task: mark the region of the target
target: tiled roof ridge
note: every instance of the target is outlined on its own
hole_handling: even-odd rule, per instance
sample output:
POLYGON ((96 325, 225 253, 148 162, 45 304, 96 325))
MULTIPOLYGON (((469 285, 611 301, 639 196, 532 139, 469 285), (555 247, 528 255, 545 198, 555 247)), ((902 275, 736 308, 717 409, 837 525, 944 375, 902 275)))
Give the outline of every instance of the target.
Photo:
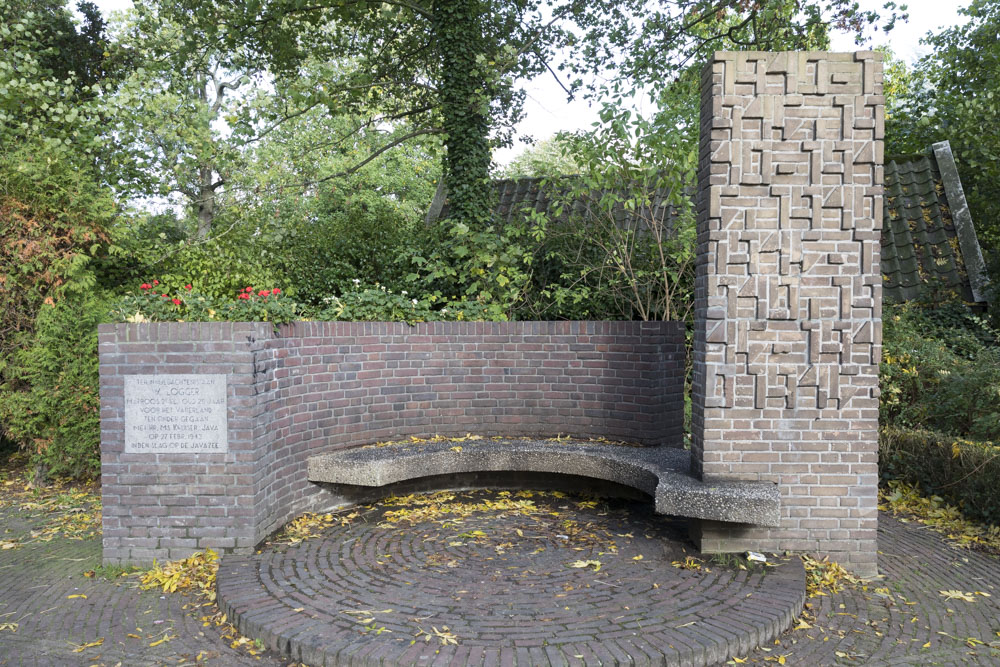
MULTIPOLYGON (((886 298, 897 301, 907 301, 944 291, 953 293, 966 302, 986 304, 989 291, 989 279, 949 143, 945 141, 934 144, 924 153, 886 156, 884 175, 882 250, 882 269, 886 298)), ((554 202, 561 195, 570 194, 572 201, 563 201, 559 218, 592 215, 592 206, 601 199, 602 189, 586 195, 572 191, 585 177, 581 173, 543 176, 524 176, 495 179, 492 183, 497 196, 496 219, 506 222, 533 211, 542 214, 550 213, 554 202)), ((672 216, 667 193, 660 188, 650 196, 651 205, 646 212, 666 222, 672 216)), ((628 224, 628 213, 616 209, 612 213, 617 224, 628 224)), ((448 215, 446 206, 440 217, 448 215)))
POLYGON ((981 302, 987 301, 990 283, 984 260, 967 203, 949 142, 946 140, 932 145, 931 149, 936 160, 945 192, 951 205, 951 212, 974 301, 981 302))

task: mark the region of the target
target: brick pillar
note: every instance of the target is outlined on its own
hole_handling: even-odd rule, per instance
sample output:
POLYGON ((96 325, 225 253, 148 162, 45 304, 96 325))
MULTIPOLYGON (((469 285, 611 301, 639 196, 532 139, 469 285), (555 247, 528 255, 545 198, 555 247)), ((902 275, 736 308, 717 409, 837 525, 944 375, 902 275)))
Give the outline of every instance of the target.
MULTIPOLYGON (((186 557, 198 550, 210 549, 249 553, 265 536, 261 512, 262 480, 265 445, 254 440, 254 432, 267 416, 263 411, 260 370, 264 343, 273 338, 271 323, 174 322, 133 324, 104 324, 99 327, 103 528, 103 563, 140 565, 186 557), (177 377, 223 377, 225 446, 218 451, 183 452, 169 447, 128 452, 126 421, 127 394, 126 378, 177 377)), ((181 421, 205 406, 189 404, 184 408, 171 407, 172 423, 159 422, 156 428, 184 427, 191 422, 181 421)), ((141 404, 155 413, 161 410, 158 401, 141 404)), ((156 393, 169 395, 169 388, 156 393)))
POLYGON ((698 214, 698 258, 695 303, 692 467, 706 480, 768 480, 780 485, 783 526, 767 529, 703 521, 694 531, 703 551, 801 551, 826 554, 866 576, 876 572, 878 373, 881 345, 881 279, 878 253, 882 214, 883 105, 881 55, 874 53, 803 53, 717 52, 703 71, 698 214))

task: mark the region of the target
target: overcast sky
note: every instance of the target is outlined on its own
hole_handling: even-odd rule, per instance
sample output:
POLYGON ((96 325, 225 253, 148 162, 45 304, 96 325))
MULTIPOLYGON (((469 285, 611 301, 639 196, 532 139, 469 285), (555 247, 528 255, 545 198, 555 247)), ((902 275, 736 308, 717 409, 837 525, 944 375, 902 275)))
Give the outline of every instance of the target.
MULTIPOLYGON (((596 119, 596 113, 581 101, 567 102, 560 88, 547 74, 529 82, 527 86, 526 118, 518 127, 519 132, 541 140, 560 130, 575 130, 589 127, 596 119)), ((890 45, 898 57, 911 63, 929 50, 918 42, 927 32, 954 25, 964 18, 958 15, 957 10, 960 6, 967 6, 968 2, 957 3, 950 0, 903 0, 909 7, 910 20, 906 23, 899 23, 890 34, 872 33, 870 46, 890 45)), ((94 0, 104 14, 131 6, 130 0, 94 0)), ((852 51, 858 49, 851 37, 837 34, 833 38, 833 49, 840 51, 852 51)), ((494 158, 503 165, 525 148, 519 142, 514 148, 498 151, 494 158)), ((858 0, 862 8, 880 8, 885 0, 858 0)))

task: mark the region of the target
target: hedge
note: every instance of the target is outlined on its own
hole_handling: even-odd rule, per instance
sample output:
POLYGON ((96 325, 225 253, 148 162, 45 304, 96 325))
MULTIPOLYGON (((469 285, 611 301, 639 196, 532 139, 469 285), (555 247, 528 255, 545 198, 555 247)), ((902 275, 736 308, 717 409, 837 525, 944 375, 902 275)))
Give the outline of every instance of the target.
POLYGON ((884 482, 895 478, 916 485, 926 493, 939 496, 960 507, 968 518, 1000 526, 1000 447, 989 441, 973 441, 930 431, 907 430, 890 427, 881 429, 879 442, 880 458, 880 476, 884 482))

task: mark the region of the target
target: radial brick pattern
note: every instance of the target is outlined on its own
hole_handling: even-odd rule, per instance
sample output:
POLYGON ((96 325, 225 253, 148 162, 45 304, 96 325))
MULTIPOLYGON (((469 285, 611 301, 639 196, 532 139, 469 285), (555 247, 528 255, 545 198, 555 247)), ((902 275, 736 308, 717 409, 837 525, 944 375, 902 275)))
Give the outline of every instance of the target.
MULTIPOLYGON (((995 635, 1000 617, 1000 563, 996 558, 944 544, 940 536, 914 521, 908 523, 883 515, 879 524, 880 566, 886 578, 807 601, 806 623, 780 635, 779 644, 769 641, 740 657, 748 664, 773 665, 782 656, 790 667, 814 667, 818 665, 997 664, 1000 659, 1000 642, 995 635), (974 602, 947 598, 940 593, 951 589, 971 594, 974 602)), ((0 551, 0 626, 15 622, 18 628, 0 627, 0 665, 65 666, 115 665, 160 667, 170 665, 288 667, 289 661, 269 652, 262 656, 251 656, 246 649, 233 649, 214 626, 204 627, 201 616, 213 612, 188 596, 136 589, 133 578, 109 579, 84 576, 100 562, 100 538, 78 541, 59 538, 49 542, 35 542, 0 551), (104 642, 78 652, 74 649, 100 639, 104 642)), ((3 540, 29 540, 31 532, 47 525, 48 514, 0 505, 0 522, 4 527, 3 540)), ((496 663, 500 656, 517 658, 517 649, 460 651, 469 638, 459 638, 459 651, 452 646, 434 657, 456 667, 496 663)), ((604 659, 603 664, 640 664, 649 658, 646 651, 622 658, 623 638, 607 643, 615 659, 604 659)), ((600 597, 618 589, 592 582, 579 593, 600 597)), ((522 607, 523 615, 530 606, 551 607, 551 598, 533 594, 522 607)), ((709 633, 720 632, 714 643, 725 646, 734 628, 710 627, 709 633)), ((597 555, 604 565, 594 578, 618 573, 609 557, 597 555)), ((706 604, 718 604, 713 595, 728 595, 724 586, 706 591, 706 604)), ((598 665, 598 654, 580 652, 587 660, 570 657, 567 661, 598 665)), ((624 539, 615 535, 624 563, 630 560, 624 539)), ((657 572, 648 573, 649 581, 668 584, 657 572)), ((633 533, 642 547, 645 543, 645 530, 633 533)), ((654 555, 644 548, 642 565, 654 555)), ((446 561, 430 565, 450 570, 446 561)), ((486 557, 501 558, 506 555, 486 552, 486 557)), ((657 567, 667 567, 665 555, 657 567)), ((631 600, 622 604, 639 609, 631 600)), ((486 589, 476 590, 483 600, 486 589)))
POLYGON ((782 528, 743 530, 708 523, 702 527, 701 544, 706 550, 785 549, 827 552, 860 571, 875 571, 878 387, 878 366, 881 347, 879 245, 882 211, 882 76, 878 53, 719 53, 704 69, 703 90, 696 297, 693 458, 705 478, 770 480, 781 485, 784 517, 782 528))
MULTIPOLYGON (((680 526, 633 505, 535 493, 529 497, 477 491, 432 504, 448 512, 452 502, 496 508, 469 514, 447 513, 422 521, 386 524, 387 513, 401 508, 393 505, 364 510, 349 523, 294 546, 272 546, 253 556, 225 556, 219 575, 220 604, 243 631, 294 658, 312 665, 388 664, 632 664, 712 664, 774 638, 799 613, 804 597, 804 579, 798 560, 750 573, 710 564, 694 571, 673 566, 691 552, 682 546, 680 526), (454 635, 458 644, 442 644, 434 629, 454 635), (529 503, 527 511, 503 503, 529 503)), ((426 504, 413 507, 412 512, 424 511, 426 504)))

